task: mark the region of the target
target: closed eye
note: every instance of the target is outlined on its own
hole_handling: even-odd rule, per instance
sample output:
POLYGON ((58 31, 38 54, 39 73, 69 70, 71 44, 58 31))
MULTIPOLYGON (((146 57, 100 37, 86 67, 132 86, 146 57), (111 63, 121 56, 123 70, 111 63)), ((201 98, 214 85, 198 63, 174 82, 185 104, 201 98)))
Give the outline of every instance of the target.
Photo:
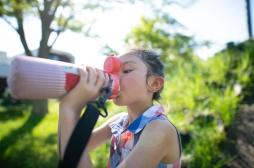
POLYGON ((123 73, 129 73, 134 70, 123 70, 123 73))

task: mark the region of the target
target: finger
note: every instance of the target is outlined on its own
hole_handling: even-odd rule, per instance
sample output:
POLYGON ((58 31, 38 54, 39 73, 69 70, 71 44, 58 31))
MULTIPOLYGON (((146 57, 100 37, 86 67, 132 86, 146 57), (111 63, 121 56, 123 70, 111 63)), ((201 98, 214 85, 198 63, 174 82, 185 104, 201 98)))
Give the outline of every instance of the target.
POLYGON ((88 83, 90 86, 94 86, 96 84, 97 78, 98 77, 97 73, 95 69, 91 67, 88 67, 87 69, 89 73, 89 78, 88 83))
POLYGON ((91 71, 89 66, 86 67, 87 77, 87 84, 89 84, 91 75, 91 71))
POLYGON ((80 69, 79 67, 80 81, 83 83, 87 83, 88 78, 87 80, 88 77, 88 74, 85 68, 86 67, 81 67, 80 69))
POLYGON ((104 83, 104 87, 108 87, 109 83, 109 74, 104 72, 105 82, 104 83))
POLYGON ((101 89, 105 81, 105 79, 104 72, 98 70, 97 73, 98 71, 98 76, 97 81, 95 85, 96 89, 99 90, 101 89))

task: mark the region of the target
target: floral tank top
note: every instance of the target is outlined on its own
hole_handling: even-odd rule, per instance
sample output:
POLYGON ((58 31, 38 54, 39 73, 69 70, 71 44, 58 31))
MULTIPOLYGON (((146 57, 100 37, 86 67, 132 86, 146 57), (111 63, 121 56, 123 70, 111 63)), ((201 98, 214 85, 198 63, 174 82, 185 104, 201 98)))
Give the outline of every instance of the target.
MULTIPOLYGON (((117 120, 113 122, 109 125, 111 129, 112 134, 110 152, 110 157, 108 163, 108 168, 116 168, 121 162, 132 150, 136 144, 142 132, 142 131, 148 123, 154 120, 167 120, 163 107, 154 105, 155 106, 152 106, 148 109, 139 117, 135 120, 129 125, 128 122, 128 114, 126 113, 120 116, 117 120)), ((170 164, 160 162, 157 168, 180 168, 181 166, 180 155, 179 157, 174 163, 170 164)), ((180 140, 180 138, 178 133, 177 131, 179 142, 179 147, 181 151, 181 145, 180 140)))

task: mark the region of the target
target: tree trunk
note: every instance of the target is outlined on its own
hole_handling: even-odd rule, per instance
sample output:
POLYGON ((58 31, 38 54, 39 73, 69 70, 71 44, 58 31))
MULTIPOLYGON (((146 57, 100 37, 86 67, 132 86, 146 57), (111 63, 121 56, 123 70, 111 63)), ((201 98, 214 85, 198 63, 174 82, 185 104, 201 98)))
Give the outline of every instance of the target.
POLYGON ((23 24, 23 18, 19 16, 17 16, 18 29, 17 30, 18 33, 22 44, 25 51, 25 54, 29 56, 32 56, 32 54, 29 48, 26 40, 25 35, 23 24))
POLYGON ((251 9, 251 0, 246 0, 246 4, 247 16, 247 21, 248 31, 249 39, 252 38, 253 38, 252 25, 252 21, 251 14, 252 16, 251 9))
POLYGON ((48 100, 35 100, 37 101, 33 101, 33 112, 35 112, 35 113, 40 115, 44 115, 48 113, 48 100))
MULTIPOLYGON (((41 58, 48 58, 50 53, 48 43, 49 37, 51 33, 51 31, 50 26, 53 19, 53 18, 48 15, 49 14, 50 6, 51 5, 53 1, 46 1, 44 5, 46 5, 44 10, 46 11, 40 11, 41 23, 41 29, 42 33, 39 50, 37 56, 41 58)), ((38 114, 44 115, 44 114, 48 113, 48 101, 46 100, 38 100, 33 102, 33 111, 38 114)))

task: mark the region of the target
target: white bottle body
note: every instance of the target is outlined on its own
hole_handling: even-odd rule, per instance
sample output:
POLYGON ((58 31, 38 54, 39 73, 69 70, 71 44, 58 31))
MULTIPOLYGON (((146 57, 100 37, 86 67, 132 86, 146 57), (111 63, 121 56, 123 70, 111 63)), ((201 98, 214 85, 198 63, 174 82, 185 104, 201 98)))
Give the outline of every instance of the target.
POLYGON ((74 64, 51 60, 40 58, 24 56, 19 56, 13 59, 11 64, 10 71, 7 82, 11 92, 12 96, 17 99, 39 99, 58 98, 64 95, 78 82, 79 78, 78 66, 74 64), (70 76, 73 81, 71 81, 66 77, 70 76), (71 82, 72 86, 68 86, 71 82))

